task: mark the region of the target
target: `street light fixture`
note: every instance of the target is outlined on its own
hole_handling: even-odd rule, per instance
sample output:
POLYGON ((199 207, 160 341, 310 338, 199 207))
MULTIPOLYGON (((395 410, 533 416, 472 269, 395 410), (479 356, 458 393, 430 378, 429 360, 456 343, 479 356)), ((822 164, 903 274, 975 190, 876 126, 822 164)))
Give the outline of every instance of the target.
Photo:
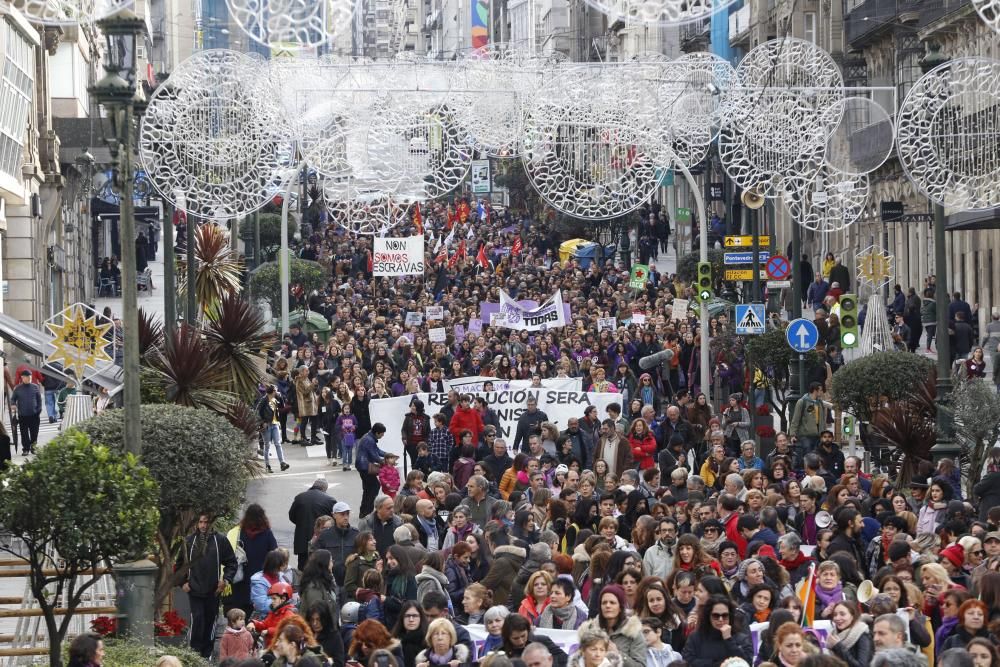
POLYGON ((142 454, 141 442, 137 284, 132 154, 134 119, 143 114, 148 103, 138 77, 137 55, 139 42, 146 34, 145 21, 126 8, 96 22, 105 36, 106 44, 104 67, 107 74, 89 91, 105 109, 111 122, 112 136, 108 138, 116 184, 121 192, 120 205, 119 235, 122 259, 123 332, 124 348, 124 405, 125 413, 124 436, 126 450, 136 455, 142 454))

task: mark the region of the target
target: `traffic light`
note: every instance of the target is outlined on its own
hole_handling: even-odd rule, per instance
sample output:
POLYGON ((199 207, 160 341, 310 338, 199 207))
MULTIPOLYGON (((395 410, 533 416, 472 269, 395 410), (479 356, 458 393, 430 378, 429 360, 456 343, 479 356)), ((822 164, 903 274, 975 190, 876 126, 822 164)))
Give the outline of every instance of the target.
POLYGON ((839 301, 840 309, 840 340, 842 349, 856 348, 859 342, 858 319, 858 307, 857 296, 853 294, 842 294, 839 301))
POLYGON ((849 439, 855 435, 856 421, 853 415, 845 413, 843 416, 842 425, 843 438, 849 439))
POLYGON ((712 298, 714 293, 712 275, 712 266, 710 262, 699 262, 697 266, 697 279, 698 299, 702 302, 706 302, 712 298))

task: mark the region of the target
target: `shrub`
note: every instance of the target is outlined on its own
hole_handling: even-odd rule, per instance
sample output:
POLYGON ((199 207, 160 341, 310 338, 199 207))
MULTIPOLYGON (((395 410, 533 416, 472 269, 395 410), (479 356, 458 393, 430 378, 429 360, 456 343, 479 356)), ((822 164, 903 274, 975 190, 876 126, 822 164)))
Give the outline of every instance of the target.
POLYGON ((874 353, 851 362, 839 369, 833 376, 831 395, 833 402, 843 409, 850 411, 862 421, 870 421, 880 397, 893 401, 905 400, 932 374, 934 367, 933 362, 925 357, 907 352, 889 351, 874 353))
POLYGON ((171 655, 179 659, 183 667, 208 667, 209 663, 194 651, 187 647, 179 647, 156 644, 152 647, 146 647, 132 640, 114 639, 105 641, 105 656, 101 667, 155 667, 157 660, 164 655, 171 655))
MULTIPOLYGON (((281 297, 279 263, 275 261, 263 264, 252 273, 251 282, 251 288, 254 294, 267 300, 271 307, 272 312, 279 313, 281 308, 281 297)), ((305 295, 323 287, 327 279, 326 273, 322 265, 316 262, 294 258, 290 260, 289 271, 289 285, 301 284, 305 295)))
MULTIPOLYGON (((157 593, 157 608, 177 580, 187 572, 186 562, 173 574, 175 560, 183 553, 183 537, 192 530, 200 513, 218 516, 238 509, 256 458, 255 450, 244 433, 230 425, 225 418, 211 411, 163 404, 141 406, 143 447, 142 460, 160 486, 158 500, 160 519, 157 531, 158 558, 160 569, 157 593)), ((80 423, 76 427, 98 442, 120 451, 124 449, 124 423, 122 410, 112 410, 80 423)))

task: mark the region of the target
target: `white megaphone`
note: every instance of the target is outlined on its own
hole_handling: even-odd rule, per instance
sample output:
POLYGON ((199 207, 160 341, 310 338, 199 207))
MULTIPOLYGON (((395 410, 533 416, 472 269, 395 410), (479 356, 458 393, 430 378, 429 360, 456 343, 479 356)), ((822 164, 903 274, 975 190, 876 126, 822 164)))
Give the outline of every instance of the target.
POLYGON ((879 594, 879 590, 875 588, 873 582, 870 580, 864 580, 858 587, 856 596, 859 603, 866 604, 875 596, 879 594))
POLYGON ((815 523, 818 528, 824 529, 829 527, 833 522, 833 518, 831 514, 824 510, 820 510, 815 516, 815 523))

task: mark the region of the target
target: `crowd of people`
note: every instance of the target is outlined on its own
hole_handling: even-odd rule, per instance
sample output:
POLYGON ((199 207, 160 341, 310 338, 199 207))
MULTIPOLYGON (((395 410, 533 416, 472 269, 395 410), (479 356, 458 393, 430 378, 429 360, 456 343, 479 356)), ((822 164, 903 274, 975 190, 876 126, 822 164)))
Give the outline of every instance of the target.
MULTIPOLYGON (((299 297, 333 324, 329 342, 293 327, 269 361, 270 378, 258 405, 265 459, 286 467, 283 444, 324 444, 331 465, 360 474, 364 495, 358 511, 332 497, 323 478, 295 498, 288 515, 296 528, 292 545, 278 545, 263 508, 253 503, 229 534, 214 534, 206 516, 188 542, 192 562, 185 588, 193 601, 192 646, 207 657, 215 650, 211 631, 221 598, 227 624, 218 656, 225 665, 363 665, 367 667, 677 667, 930 665, 1000 667, 1000 448, 970 498, 955 462, 925 463, 908 485, 863 471, 862 460, 842 454, 821 399, 828 378, 819 378, 796 407, 789 433, 776 433, 774 451, 758 452, 744 393, 750 384, 738 359, 712 355, 712 377, 721 378, 722 397, 699 385, 700 339, 695 314, 672 312, 671 302, 693 296, 690 285, 657 269, 650 241, 650 275, 645 290, 628 288, 628 267, 558 258, 560 238, 552 226, 510 216, 480 224, 467 212, 435 205, 424 208, 419 224, 428 240, 426 276, 373 281, 367 270, 370 248, 329 226, 303 230, 301 256, 321 262, 332 276, 327 288, 299 297), (525 380, 575 378, 580 389, 623 394, 602 415, 591 405, 561 428, 529 401, 509 442, 500 436, 488 396, 449 392, 448 381, 467 376, 525 380), (479 303, 499 301, 499 290, 541 303, 559 288, 572 313, 567 327, 536 332, 504 330, 480 319, 479 303), (449 393, 448 404, 431 415, 415 396, 399 434, 370 419, 369 400, 425 392, 449 393), (406 325, 406 315, 442 304, 447 341, 431 343, 427 323, 406 325), (381 445, 386 437, 403 445, 405 474, 381 445), (674 357, 649 372, 638 360, 668 348, 674 357), (617 328, 598 330, 598 319, 614 317, 617 328)), ((712 332, 730 326, 725 314, 712 318, 712 332)), ((642 211, 654 231, 661 211, 642 211)))

